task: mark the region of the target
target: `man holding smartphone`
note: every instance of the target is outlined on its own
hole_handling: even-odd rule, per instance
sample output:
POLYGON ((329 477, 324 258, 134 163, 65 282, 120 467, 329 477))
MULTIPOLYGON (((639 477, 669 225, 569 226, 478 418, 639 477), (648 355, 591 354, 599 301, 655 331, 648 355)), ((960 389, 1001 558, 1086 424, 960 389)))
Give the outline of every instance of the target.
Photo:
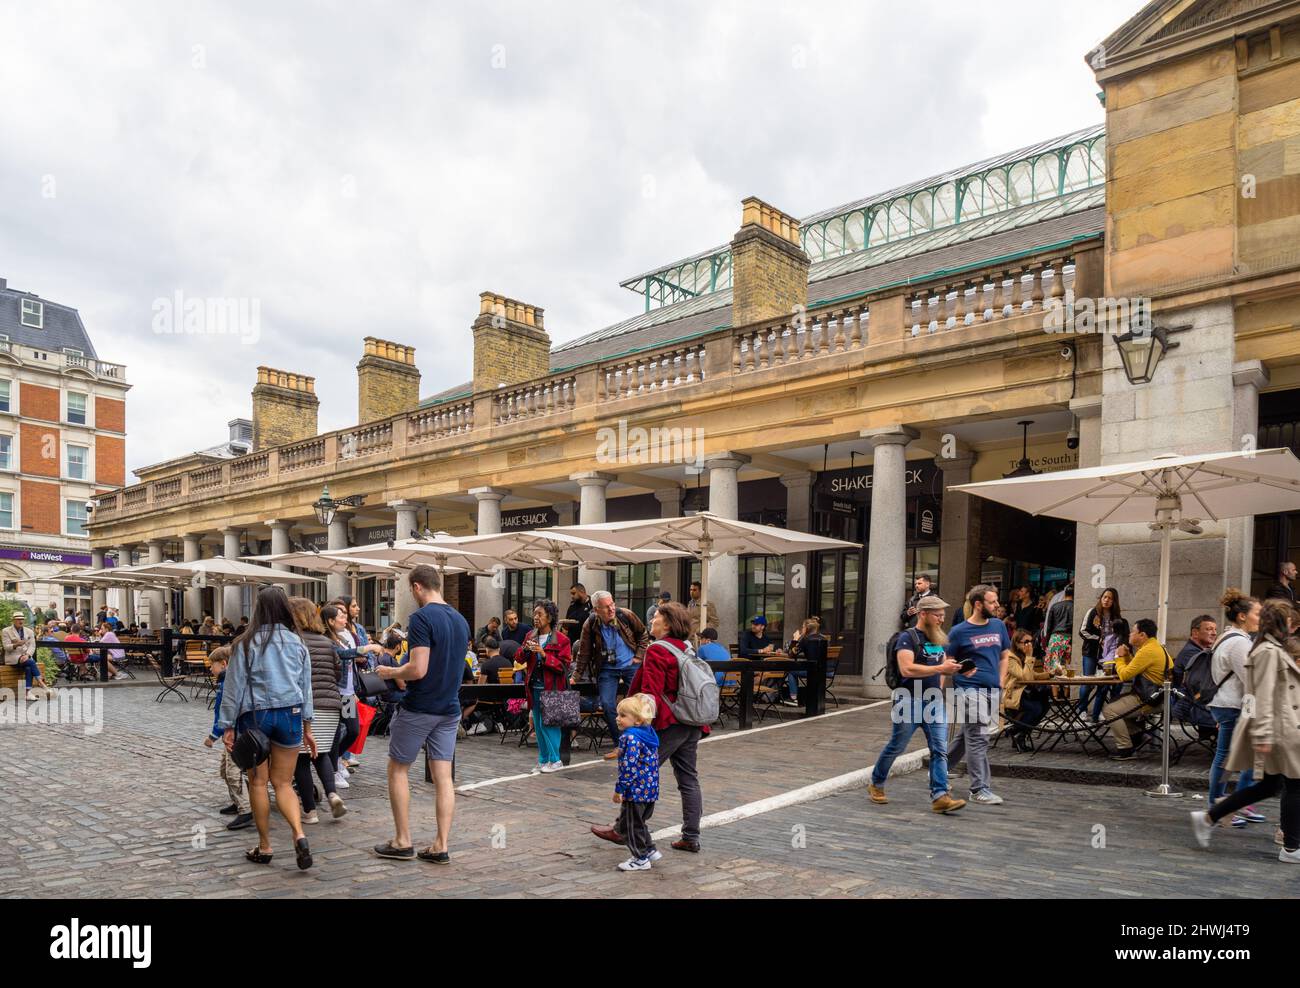
POLYGON ((948 762, 955 765, 965 747, 967 767, 971 778, 969 802, 985 805, 998 805, 1005 801, 991 790, 988 757, 988 733, 998 715, 1001 686, 1005 679, 1012 644, 1006 626, 996 615, 999 604, 997 589, 990 585, 977 585, 967 594, 972 616, 950 630, 947 655, 961 667, 952 677, 956 695, 956 714, 959 733, 948 753, 948 762))
POLYGON ((876 762, 868 789, 869 798, 878 805, 889 802, 883 788, 895 759, 905 750, 918 726, 923 730, 930 750, 929 782, 933 813, 950 814, 962 809, 966 802, 950 796, 947 769, 947 729, 943 703, 925 699, 940 697, 942 677, 957 672, 960 666, 945 655, 945 647, 948 640, 943 631, 944 616, 948 605, 936 595, 930 594, 919 601, 916 626, 903 632, 895 647, 895 656, 904 684, 895 693, 892 712, 893 725, 890 739, 876 762))

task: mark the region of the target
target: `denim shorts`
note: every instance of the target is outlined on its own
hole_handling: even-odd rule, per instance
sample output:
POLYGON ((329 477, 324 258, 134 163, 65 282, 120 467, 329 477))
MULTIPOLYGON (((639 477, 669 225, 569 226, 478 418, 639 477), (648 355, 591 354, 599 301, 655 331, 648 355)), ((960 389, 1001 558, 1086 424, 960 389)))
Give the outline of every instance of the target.
POLYGON ((303 742, 303 724, 300 707, 295 706, 252 711, 240 715, 235 725, 236 735, 243 732, 254 726, 263 731, 267 736, 271 744, 280 747, 298 749, 303 742))

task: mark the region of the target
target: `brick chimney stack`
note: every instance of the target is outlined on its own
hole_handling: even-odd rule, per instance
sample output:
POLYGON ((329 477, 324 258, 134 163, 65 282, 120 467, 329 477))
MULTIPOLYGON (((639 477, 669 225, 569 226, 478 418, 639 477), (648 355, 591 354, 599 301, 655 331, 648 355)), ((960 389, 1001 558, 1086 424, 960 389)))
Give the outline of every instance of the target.
POLYGON ((419 401, 420 373, 415 364, 415 348, 367 336, 364 340, 364 354, 357 366, 358 378, 358 425, 384 419, 415 408, 419 401))
POLYGON ((489 292, 480 294, 480 313, 472 327, 474 336, 473 389, 475 393, 496 389, 503 384, 509 386, 544 377, 550 373, 549 357, 551 341, 543 326, 543 309, 489 292))
POLYGON ((801 246, 799 221, 757 198, 749 197, 742 201, 742 225, 732 241, 733 326, 737 327, 791 315, 797 308, 806 307, 810 259, 801 246))
POLYGON ((314 390, 314 378, 263 366, 257 368, 258 380, 252 392, 253 420, 253 449, 259 451, 269 447, 315 437, 318 433, 317 423, 319 402, 314 390))

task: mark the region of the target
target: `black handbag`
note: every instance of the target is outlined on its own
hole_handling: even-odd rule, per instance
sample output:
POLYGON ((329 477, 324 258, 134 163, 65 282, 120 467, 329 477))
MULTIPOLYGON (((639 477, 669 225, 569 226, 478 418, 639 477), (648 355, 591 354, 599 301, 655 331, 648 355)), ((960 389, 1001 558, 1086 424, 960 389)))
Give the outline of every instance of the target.
MULTIPOLYGON (((236 766, 246 772, 268 760, 270 756, 270 744, 268 736, 258 727, 251 723, 245 730, 237 732, 230 755, 236 766)), ((251 654, 246 646, 245 651, 247 663, 246 673, 247 681, 247 696, 250 700, 252 695, 251 682, 251 654)))

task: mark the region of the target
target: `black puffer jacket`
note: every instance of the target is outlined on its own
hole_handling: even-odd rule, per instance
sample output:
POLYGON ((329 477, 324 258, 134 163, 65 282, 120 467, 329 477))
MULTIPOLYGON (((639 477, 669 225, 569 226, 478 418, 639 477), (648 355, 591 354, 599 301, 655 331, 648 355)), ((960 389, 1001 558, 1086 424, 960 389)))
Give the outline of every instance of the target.
POLYGON ((341 695, 338 687, 339 665, 334 646, 330 639, 322 634, 307 632, 299 635, 309 651, 311 662, 312 701, 315 709, 341 710, 341 695))

